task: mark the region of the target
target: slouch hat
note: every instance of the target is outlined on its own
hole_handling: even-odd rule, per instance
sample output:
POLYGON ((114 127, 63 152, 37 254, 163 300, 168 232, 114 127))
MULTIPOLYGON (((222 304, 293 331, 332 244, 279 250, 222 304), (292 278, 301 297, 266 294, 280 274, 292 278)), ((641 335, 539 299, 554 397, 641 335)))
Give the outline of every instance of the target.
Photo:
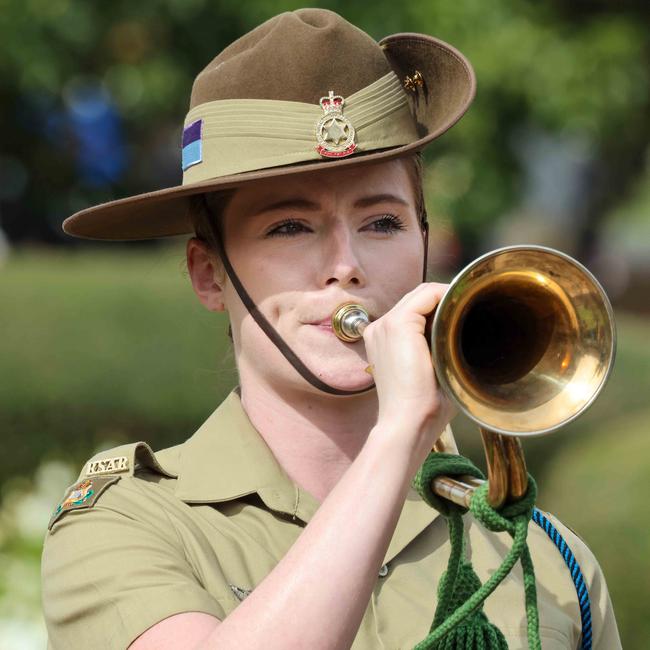
POLYGON ((145 239, 193 233, 188 211, 191 195, 237 187, 255 179, 293 175, 330 167, 368 164, 416 152, 449 129, 466 111, 475 95, 475 77, 470 62, 452 46, 432 36, 416 33, 397 33, 377 41, 333 11, 316 8, 304 8, 274 16, 227 46, 195 77, 182 135, 182 184, 105 203, 76 212, 64 221, 62 230, 73 236, 92 239, 123 240, 145 239))

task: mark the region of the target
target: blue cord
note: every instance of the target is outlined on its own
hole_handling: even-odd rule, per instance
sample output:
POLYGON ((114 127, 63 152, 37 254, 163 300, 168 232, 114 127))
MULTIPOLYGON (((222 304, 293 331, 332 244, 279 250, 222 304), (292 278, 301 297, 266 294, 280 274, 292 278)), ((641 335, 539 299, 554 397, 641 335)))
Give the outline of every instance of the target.
POLYGON ((559 550, 563 557, 570 571, 577 594, 580 607, 582 626, 582 650, 591 650, 592 646, 592 623, 590 601, 586 584, 579 565, 567 543, 559 532, 540 510, 534 507, 532 519, 537 524, 543 529, 559 550))

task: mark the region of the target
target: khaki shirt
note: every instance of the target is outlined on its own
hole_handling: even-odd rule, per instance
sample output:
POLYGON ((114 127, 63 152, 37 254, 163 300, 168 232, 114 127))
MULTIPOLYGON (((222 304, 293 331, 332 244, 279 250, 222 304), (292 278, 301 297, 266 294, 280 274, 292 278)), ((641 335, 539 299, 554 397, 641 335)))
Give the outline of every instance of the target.
MULTIPOLYGON (((69 489, 59 512, 53 515, 45 540, 42 559, 42 596, 50 649, 107 648, 123 650, 148 628, 172 614, 197 610, 224 620, 284 556, 319 507, 316 499, 291 481, 247 417, 234 391, 190 439, 182 444, 155 453, 144 443, 126 445, 98 454, 84 466, 79 483, 69 489)), ((354 644, 353 650, 409 649, 426 636, 435 611, 438 580, 448 560, 450 546, 445 521, 412 490, 407 498, 354 644)), ((581 629, 578 601, 570 573, 557 549, 537 525, 530 524, 529 542, 537 576, 541 637, 544 650, 578 648, 581 629)), ((591 600, 595 650, 614 650, 621 646, 602 570, 584 543, 556 520, 552 520, 571 547, 583 571, 591 600)), ((487 600, 484 612, 503 631, 511 649, 527 647, 522 574, 519 564, 487 600)), ((489 533, 466 516, 468 547, 476 572, 484 582, 504 558, 512 540, 505 534, 489 533)))

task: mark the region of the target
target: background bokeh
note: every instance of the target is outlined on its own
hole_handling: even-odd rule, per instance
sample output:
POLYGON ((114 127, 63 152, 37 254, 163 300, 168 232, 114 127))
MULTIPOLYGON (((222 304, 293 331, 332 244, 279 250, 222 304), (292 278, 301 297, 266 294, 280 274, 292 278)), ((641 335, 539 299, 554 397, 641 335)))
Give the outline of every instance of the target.
MULTIPOLYGON (((73 240, 61 231, 61 221, 78 209, 104 201, 180 183, 180 140, 193 78, 224 46, 276 13, 302 6, 285 0, 147 0, 104 3, 75 0, 0 0, 0 432, 0 648, 44 648, 46 643, 39 602, 39 558, 48 517, 90 453, 124 442, 146 440, 156 449, 183 441, 198 427, 235 383, 234 360, 228 344, 226 319, 203 310, 191 291, 184 262, 184 238, 123 244, 73 240)), ((650 541, 647 473, 650 469, 650 326, 650 13, 646 0, 514 1, 375 0, 372 4, 338 1, 311 4, 333 9, 377 39, 399 31, 427 32, 455 45, 473 61, 479 82, 476 101, 460 123, 426 150, 426 194, 432 230, 431 277, 444 280, 482 252, 513 242, 551 245, 579 259, 601 280, 615 305, 619 337, 617 361, 607 388, 588 413, 554 436, 526 441, 527 459, 541 487, 540 506, 557 514, 589 543, 605 570, 625 648, 646 649, 650 626, 645 606, 650 596, 650 541)), ((478 460, 481 452, 476 430, 460 417, 454 426, 463 452, 478 460)))

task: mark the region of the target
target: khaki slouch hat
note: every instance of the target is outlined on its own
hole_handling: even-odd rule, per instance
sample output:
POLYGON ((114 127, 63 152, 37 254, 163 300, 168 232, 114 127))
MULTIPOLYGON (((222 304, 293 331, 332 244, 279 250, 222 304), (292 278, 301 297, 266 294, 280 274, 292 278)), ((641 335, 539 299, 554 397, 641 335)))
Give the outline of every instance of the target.
POLYGON ((465 112, 475 95, 475 76, 469 61, 455 48, 429 35, 401 32, 376 41, 337 14, 326 9, 306 8, 276 15, 224 48, 195 78, 183 131, 182 152, 183 184, 105 203, 79 211, 64 221, 62 230, 73 236, 92 239, 123 240, 145 239, 194 233, 188 214, 189 199, 192 195, 240 186, 254 179, 292 175, 334 166, 357 165, 395 158, 421 149, 456 123, 465 112))

